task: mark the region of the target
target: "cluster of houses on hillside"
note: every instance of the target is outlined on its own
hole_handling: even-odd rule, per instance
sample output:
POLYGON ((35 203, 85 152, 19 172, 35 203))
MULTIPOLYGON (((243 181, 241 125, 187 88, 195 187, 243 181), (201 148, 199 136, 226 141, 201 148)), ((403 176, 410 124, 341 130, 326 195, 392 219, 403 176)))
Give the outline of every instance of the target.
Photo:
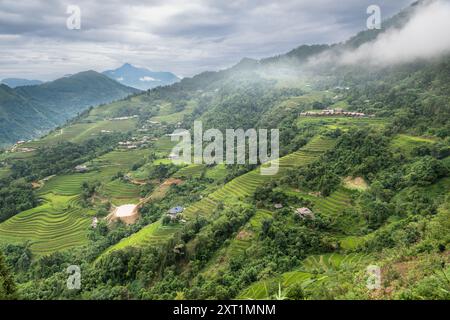
POLYGON ((359 118, 366 117, 372 117, 375 115, 366 115, 365 113, 357 112, 344 111, 343 109, 338 108, 336 109, 326 109, 319 112, 313 112, 311 111, 300 113, 300 116, 313 116, 317 117, 326 116, 342 116, 359 118))
POLYGON ((152 139, 148 136, 143 136, 141 137, 133 137, 129 140, 125 141, 120 141, 118 144, 119 148, 124 149, 137 149, 138 147, 142 147, 147 145, 150 141, 154 141, 154 139, 152 139))
POLYGON ((138 115, 133 115, 131 116, 116 117, 114 118, 107 118, 107 120, 114 121, 120 121, 127 120, 131 119, 138 118, 138 115))
POLYGON ((19 140, 21 141, 17 141, 9 150, 6 150, 6 153, 15 152, 31 152, 36 150, 34 148, 26 147, 21 146, 27 142, 23 140, 19 140))

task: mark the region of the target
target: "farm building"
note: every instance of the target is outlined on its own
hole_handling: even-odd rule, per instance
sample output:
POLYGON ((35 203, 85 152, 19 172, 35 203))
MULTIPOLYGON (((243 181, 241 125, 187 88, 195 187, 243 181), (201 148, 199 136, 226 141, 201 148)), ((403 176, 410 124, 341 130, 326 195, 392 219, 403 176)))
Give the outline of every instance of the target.
POLYGON ((306 218, 313 219, 315 218, 314 213, 308 208, 305 207, 301 208, 297 208, 296 210, 296 214, 298 214, 301 218, 305 219, 306 218))
POLYGON ((274 205, 275 210, 276 209, 280 209, 283 208, 283 205, 280 203, 278 203, 274 205))
POLYGON ((168 212, 167 216, 171 218, 169 219, 173 220, 171 221, 175 220, 180 217, 180 215, 184 210, 184 208, 179 206, 177 207, 171 208, 168 212))
POLYGON ((168 212, 170 215, 176 215, 181 213, 185 210, 183 209, 185 208, 179 206, 171 208, 168 212))

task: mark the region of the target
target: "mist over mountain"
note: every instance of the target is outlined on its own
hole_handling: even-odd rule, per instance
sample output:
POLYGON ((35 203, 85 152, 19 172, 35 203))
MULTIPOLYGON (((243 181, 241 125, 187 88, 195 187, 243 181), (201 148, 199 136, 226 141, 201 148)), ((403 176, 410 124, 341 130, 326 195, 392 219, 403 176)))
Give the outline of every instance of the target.
POLYGON ((387 67, 395 65, 406 64, 438 58, 450 53, 450 38, 447 34, 450 29, 450 3, 442 0, 434 1, 419 1, 393 17, 383 22, 381 30, 369 30, 361 32, 343 44, 337 45, 319 55, 312 57, 309 62, 310 66, 331 65, 364 66, 371 67, 387 67))
POLYGON ((160 86, 170 85, 180 80, 177 76, 172 73, 168 72, 156 72, 143 68, 139 68, 132 65, 128 63, 126 63, 120 67, 116 69, 103 72, 103 74, 110 78, 115 80, 122 84, 142 90, 146 90, 160 86))

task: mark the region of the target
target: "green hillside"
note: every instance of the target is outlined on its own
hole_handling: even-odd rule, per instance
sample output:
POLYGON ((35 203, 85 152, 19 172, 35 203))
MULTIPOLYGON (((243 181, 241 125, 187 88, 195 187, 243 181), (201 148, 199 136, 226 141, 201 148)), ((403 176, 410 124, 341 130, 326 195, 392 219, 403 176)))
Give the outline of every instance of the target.
MULTIPOLYGON (((387 21, 382 31, 363 31, 343 44, 301 46, 283 55, 260 60, 244 59, 233 67, 215 72, 205 72, 172 85, 138 93, 118 101, 133 91, 91 71, 35 87, 12 89, 0 85, 0 122, 20 126, 22 108, 29 107, 29 115, 43 131, 61 125, 41 138, 21 144, 0 153, 0 249, 17 285, 17 295, 24 299, 178 299, 381 300, 450 300, 450 77, 450 56, 395 65, 386 68, 339 64, 337 60, 311 67, 306 61, 326 51, 356 48, 410 19, 410 8, 387 21), (271 163, 239 164, 174 163, 172 151, 176 143, 170 136, 177 129, 192 130, 196 120, 202 121, 203 129, 279 129, 280 157, 271 163), (75 291, 66 290, 66 266, 79 264, 83 271, 83 287, 75 291), (378 288, 367 287, 368 267, 379 268, 382 280, 378 288), (136 220, 128 224, 126 214, 118 215, 117 206, 136 205, 129 213, 136 220), (262 175, 260 169, 275 164, 280 168, 275 175, 262 175), (41 107, 48 111, 58 109, 50 119, 41 107)), ((4 137, 11 131, 3 125, 4 137)), ((37 133, 30 128, 29 138, 37 133)))
POLYGON ((4 85, 0 85, 0 131, 0 146, 10 145, 19 140, 28 140, 42 135, 50 130, 83 112, 89 107, 111 102, 125 97, 138 91, 138 90, 124 86, 94 71, 87 71, 53 81, 38 85, 28 86, 23 86, 12 89, 4 85))

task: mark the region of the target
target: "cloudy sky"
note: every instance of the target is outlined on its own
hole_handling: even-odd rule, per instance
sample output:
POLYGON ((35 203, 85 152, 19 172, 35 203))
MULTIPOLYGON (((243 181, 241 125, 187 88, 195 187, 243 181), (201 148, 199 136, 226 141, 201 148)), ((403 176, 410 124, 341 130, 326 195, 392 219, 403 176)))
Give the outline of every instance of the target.
POLYGON ((383 18, 387 18, 413 2, 412 0, 239 0, 163 0, 109 0, 29 0, 25 1, 9 0, 0 0, 0 78, 15 77, 49 80, 68 74, 90 69, 101 71, 117 67, 126 62, 158 71, 171 71, 180 76, 191 76, 205 70, 216 70, 236 64, 242 57, 261 58, 283 53, 303 44, 342 42, 357 32, 366 28, 367 7, 372 4, 380 5, 383 18), (69 30, 66 26, 68 5, 77 5, 81 11, 81 30, 69 30))

